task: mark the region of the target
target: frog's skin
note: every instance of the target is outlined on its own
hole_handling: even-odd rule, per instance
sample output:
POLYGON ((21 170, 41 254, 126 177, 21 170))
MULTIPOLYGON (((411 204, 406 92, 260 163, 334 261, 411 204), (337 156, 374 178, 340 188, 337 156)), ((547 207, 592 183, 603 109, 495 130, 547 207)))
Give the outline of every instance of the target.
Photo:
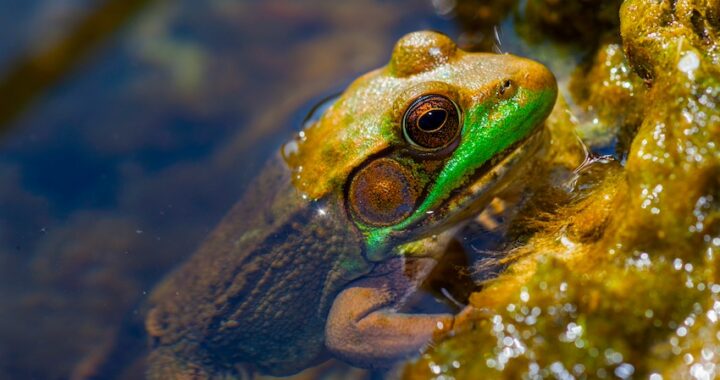
POLYGON ((198 251, 153 291, 146 323, 153 350, 149 359, 149 378, 234 378, 251 371, 286 376, 320 362, 330 354, 359 367, 381 367, 417 354, 436 336, 452 328, 455 315, 404 314, 396 311, 432 267, 454 227, 486 206, 500 188, 511 182, 542 141, 541 126, 553 106, 557 91, 553 75, 541 64, 515 56, 463 52, 446 36, 428 31, 408 34, 396 44, 389 65, 358 78, 318 120, 308 127, 270 163, 198 251), (439 127, 437 132, 423 132, 417 125, 439 127), (431 108, 441 119, 433 119, 423 112, 431 108))

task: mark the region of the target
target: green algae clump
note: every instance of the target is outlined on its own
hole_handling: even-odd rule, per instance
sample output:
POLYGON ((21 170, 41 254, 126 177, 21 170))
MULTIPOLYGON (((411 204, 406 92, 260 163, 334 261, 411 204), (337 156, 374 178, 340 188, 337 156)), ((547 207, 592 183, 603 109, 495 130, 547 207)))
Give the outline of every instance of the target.
MULTIPOLYGON (((619 11, 623 53, 632 71, 626 78, 642 90, 622 93, 633 109, 606 103, 618 113, 635 112, 620 120, 612 132, 626 141, 618 146, 623 163, 608 158, 589 160, 577 169, 568 201, 547 215, 527 216, 524 238, 510 251, 507 271, 470 296, 470 303, 481 311, 457 329, 456 334, 437 344, 417 361, 405 367, 404 378, 510 379, 527 378, 720 378, 720 148, 720 64, 718 0, 679 1, 626 0, 619 11)), ((590 89, 585 99, 608 100, 607 88, 590 89)))

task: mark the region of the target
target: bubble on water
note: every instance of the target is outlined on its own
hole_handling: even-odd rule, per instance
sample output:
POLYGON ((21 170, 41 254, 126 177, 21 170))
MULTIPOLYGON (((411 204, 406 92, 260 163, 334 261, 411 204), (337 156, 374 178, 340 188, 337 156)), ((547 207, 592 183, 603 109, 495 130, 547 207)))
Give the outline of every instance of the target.
POLYGON ((694 358, 692 354, 688 353, 687 353, 683 356, 683 360, 686 365, 689 365, 693 363, 694 362, 694 358))
POLYGON ((606 360, 608 364, 618 364, 622 362, 623 360, 623 355, 620 353, 610 348, 609 348, 604 351, 604 355, 606 360))
POLYGON ((704 360, 708 361, 712 360, 715 354, 712 350, 706 347, 704 347, 701 351, 701 356, 703 359, 704 360))
POLYGON ((539 366, 537 363, 533 362, 531 362, 528 366, 528 371, 530 375, 537 375, 539 372, 540 367, 539 366))
POLYGON ((689 327, 693 326, 695 322, 695 318, 694 315, 691 315, 687 317, 683 323, 687 326, 689 327))
POLYGON ((614 372, 616 376, 622 379, 630 378, 629 377, 633 374, 635 369, 632 365, 627 363, 623 363, 617 367, 616 368, 614 372))
POLYGON ((440 374, 441 372, 441 367, 435 363, 431 362, 430 364, 429 362, 429 367, 432 373, 436 375, 440 374))
POLYGON ((528 302, 530 297, 530 296, 526 288, 523 288, 520 294, 520 298, 522 302, 528 302))
POLYGON ((717 374, 715 370, 716 366, 711 363, 700 364, 702 363, 697 363, 692 365, 690 369, 690 373, 693 379, 700 380, 710 380, 715 379, 717 374))
POLYGON ((632 266, 641 269, 649 268, 651 266, 652 262, 649 256, 646 252, 642 252, 637 259, 635 258, 629 258, 626 260, 626 264, 628 267, 632 266))
POLYGON ((718 318, 718 314, 713 310, 709 310, 706 312, 706 316, 710 321, 710 322, 714 324, 717 322, 718 318))
POLYGON ((558 362, 553 362, 550 367, 550 370, 557 379, 564 379, 562 380, 569 379, 574 379, 574 378, 567 370, 562 363, 558 362))
POLYGON ((583 327, 572 322, 566 326, 566 330, 561 337, 561 341, 570 342, 575 340, 582 336, 583 332, 583 327))
POLYGON ((583 375, 585 371, 585 367, 583 364, 579 363, 573 366, 573 373, 574 373, 578 376, 579 376, 583 375))
POLYGON ((681 259, 677 258, 673 260, 673 268, 676 270, 681 270, 683 265, 683 263, 681 259))
POLYGON ((697 54, 693 51, 688 51, 678 62, 677 68, 681 71, 688 75, 689 79, 694 79, 694 72, 699 68, 700 64, 700 59, 697 54))

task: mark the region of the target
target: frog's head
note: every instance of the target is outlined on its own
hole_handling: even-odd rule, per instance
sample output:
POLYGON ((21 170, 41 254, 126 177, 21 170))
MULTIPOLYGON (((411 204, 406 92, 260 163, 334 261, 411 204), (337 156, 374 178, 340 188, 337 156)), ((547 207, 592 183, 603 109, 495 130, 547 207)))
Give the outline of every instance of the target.
POLYGON ((406 35, 396 44, 389 64, 356 80, 320 118, 301 133, 285 159, 295 172, 294 183, 301 193, 312 199, 335 197, 343 202, 346 214, 366 237, 366 257, 373 262, 388 257, 391 246, 419 239, 442 231, 483 209, 516 166, 526 161, 532 151, 530 147, 554 104, 557 92, 556 82, 551 72, 539 63, 507 54, 469 53, 461 50, 445 35, 432 32, 417 32, 406 35))

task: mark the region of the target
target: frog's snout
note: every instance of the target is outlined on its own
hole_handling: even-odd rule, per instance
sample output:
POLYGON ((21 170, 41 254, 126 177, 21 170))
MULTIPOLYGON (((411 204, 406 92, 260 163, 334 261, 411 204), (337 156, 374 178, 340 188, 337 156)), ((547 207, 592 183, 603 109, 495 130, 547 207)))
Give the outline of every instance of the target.
POLYGON ((532 60, 524 58, 506 55, 507 63, 507 74, 499 86, 498 95, 501 98, 507 98, 514 97, 515 101, 529 114, 533 114, 534 118, 543 119, 551 112, 556 100, 558 90, 556 80, 554 75, 547 67, 542 64, 532 60))

